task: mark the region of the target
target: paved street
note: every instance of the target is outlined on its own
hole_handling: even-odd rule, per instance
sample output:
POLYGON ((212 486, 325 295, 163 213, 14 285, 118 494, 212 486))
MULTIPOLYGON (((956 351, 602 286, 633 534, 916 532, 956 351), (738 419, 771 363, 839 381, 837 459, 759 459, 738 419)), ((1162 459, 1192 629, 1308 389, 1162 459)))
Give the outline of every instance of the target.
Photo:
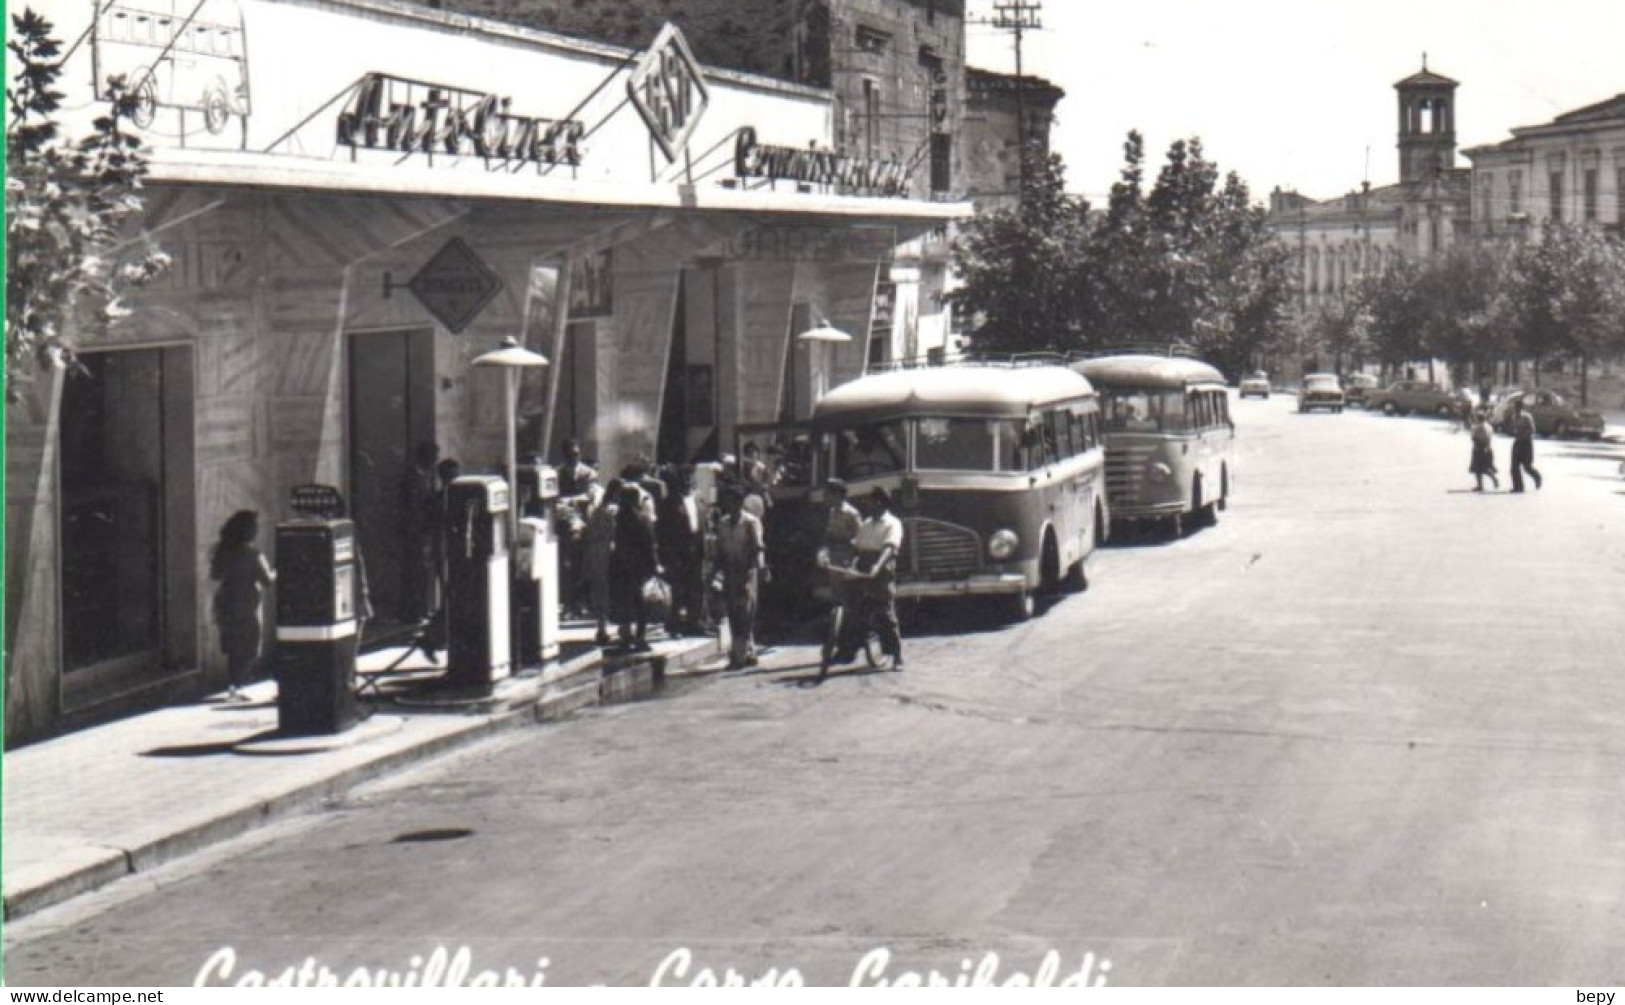
POLYGON ((432 950, 467 948, 472 971, 507 968, 554 985, 649 983, 666 959, 668 984, 731 967, 749 979, 794 968, 808 984, 846 984, 869 952, 868 982, 934 969, 953 981, 998 953, 998 976, 1034 971, 1052 949, 1061 974, 1135 984, 1625 984, 1625 486, 1620 445, 1538 442, 1543 492, 1472 495, 1466 436, 1434 420, 1294 413, 1292 397, 1232 403, 1241 428, 1233 501, 1218 525, 1172 543, 1148 537, 1097 555, 1091 589, 1016 627, 961 605, 910 625, 906 673, 849 675, 807 687, 809 647, 775 651, 761 674, 715 678, 657 701, 594 710, 568 723, 523 730, 357 792, 341 805, 7 927, 5 959, 9 983, 189 984, 216 951, 215 982, 303 965, 421 973, 432 950))

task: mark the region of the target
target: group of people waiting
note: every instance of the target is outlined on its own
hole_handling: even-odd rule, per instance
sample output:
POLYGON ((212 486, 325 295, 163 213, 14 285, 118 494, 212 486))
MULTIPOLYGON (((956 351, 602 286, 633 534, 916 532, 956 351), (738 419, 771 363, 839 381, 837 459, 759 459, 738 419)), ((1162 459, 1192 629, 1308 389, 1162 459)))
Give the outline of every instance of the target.
POLYGON ((596 642, 611 645, 610 624, 615 623, 620 644, 633 651, 647 651, 652 609, 664 605, 669 635, 709 635, 724 616, 731 632, 730 666, 743 667, 757 664, 754 633, 761 588, 768 575, 763 519, 769 503, 767 470, 750 449, 740 461, 721 465, 715 508, 697 496, 694 465, 651 467, 646 458, 625 466, 618 476, 599 487, 597 472, 582 459, 580 444, 569 440, 559 472, 561 500, 557 511, 565 610, 590 615, 597 623, 596 642))

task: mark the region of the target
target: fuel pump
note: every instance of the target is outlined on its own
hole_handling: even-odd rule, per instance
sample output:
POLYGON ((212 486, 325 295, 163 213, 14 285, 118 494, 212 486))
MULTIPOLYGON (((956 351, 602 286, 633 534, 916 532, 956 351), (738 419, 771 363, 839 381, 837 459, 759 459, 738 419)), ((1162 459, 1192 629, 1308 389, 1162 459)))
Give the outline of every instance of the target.
POLYGON ((276 626, 279 731, 291 735, 322 735, 342 732, 354 725, 357 717, 354 682, 358 628, 355 607, 358 574, 354 524, 348 519, 305 518, 278 524, 276 542, 278 575, 276 626))
POLYGON ((455 683, 480 686, 488 685, 512 674, 510 635, 508 514, 510 501, 507 483, 498 476, 472 475, 455 479, 448 488, 446 538, 449 679, 455 683))
POLYGON ((514 580, 514 608, 517 624, 518 666, 537 665, 556 659, 559 653, 560 563, 554 509, 559 496, 559 484, 556 469, 542 464, 525 464, 518 468, 518 490, 521 501, 521 514, 514 580))

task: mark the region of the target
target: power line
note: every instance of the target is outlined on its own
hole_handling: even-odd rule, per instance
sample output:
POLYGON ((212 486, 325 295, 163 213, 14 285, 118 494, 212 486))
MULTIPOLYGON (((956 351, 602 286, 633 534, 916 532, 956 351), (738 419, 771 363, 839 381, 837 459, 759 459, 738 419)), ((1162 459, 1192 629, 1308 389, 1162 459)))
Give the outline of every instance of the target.
POLYGON ((1021 190, 1026 191, 1027 132, 1025 95, 1026 83, 1023 74, 1023 46, 1026 32, 1042 30, 1042 0, 994 0, 994 16, 990 19, 976 19, 973 23, 990 26, 1002 32, 1012 32, 1015 53, 1016 75, 1018 167, 1021 190))

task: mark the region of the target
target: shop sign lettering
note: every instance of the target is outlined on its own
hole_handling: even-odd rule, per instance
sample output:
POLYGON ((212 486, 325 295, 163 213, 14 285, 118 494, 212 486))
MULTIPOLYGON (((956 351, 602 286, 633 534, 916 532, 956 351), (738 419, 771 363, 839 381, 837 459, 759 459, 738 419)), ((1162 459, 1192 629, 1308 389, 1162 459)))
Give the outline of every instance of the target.
POLYGON ((908 194, 910 177, 905 165, 895 161, 863 159, 828 150, 807 149, 760 144, 754 127, 744 127, 738 134, 735 150, 735 176, 741 179, 756 178, 797 182, 823 186, 844 191, 903 198, 908 194))
POLYGON ((575 166, 581 164, 584 127, 578 119, 554 120, 511 114, 509 97, 372 73, 367 75, 356 88, 350 105, 338 116, 337 143, 354 149, 477 157, 511 162, 575 166))
POLYGON ((674 161, 685 148, 709 102, 709 95, 702 71, 680 30, 673 24, 667 23, 641 58, 628 83, 628 97, 649 129, 652 138, 668 159, 674 161))

